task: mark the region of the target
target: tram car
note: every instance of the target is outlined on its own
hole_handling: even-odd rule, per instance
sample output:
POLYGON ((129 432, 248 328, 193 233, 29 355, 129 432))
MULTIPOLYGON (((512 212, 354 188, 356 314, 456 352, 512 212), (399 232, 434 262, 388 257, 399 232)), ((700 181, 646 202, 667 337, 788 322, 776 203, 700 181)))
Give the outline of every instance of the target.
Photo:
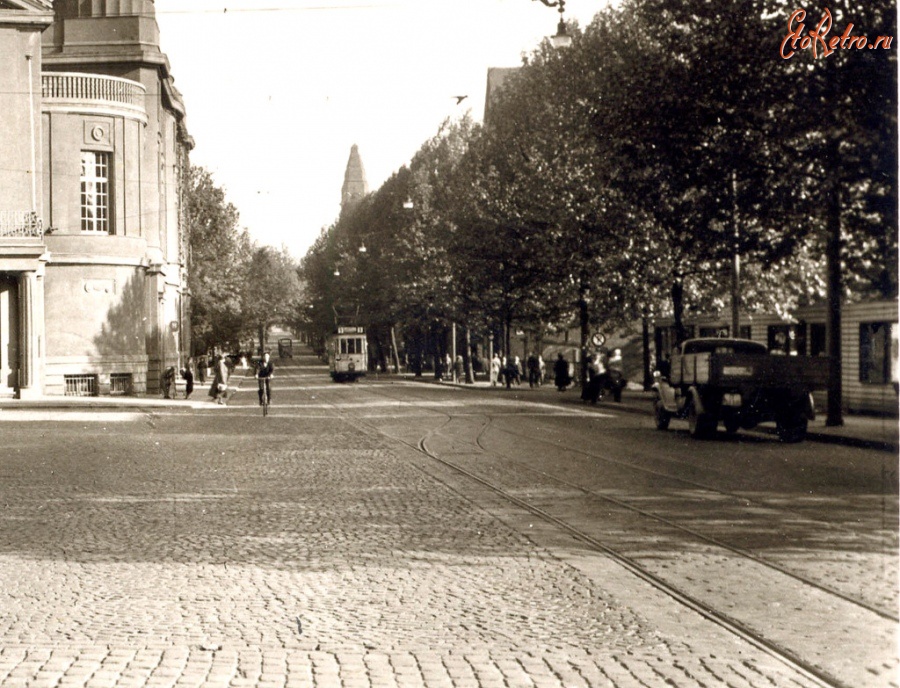
POLYGON ((328 359, 331 377, 335 382, 354 381, 366 374, 368 357, 367 348, 367 341, 364 328, 343 326, 338 328, 336 333, 330 336, 327 342, 328 359))

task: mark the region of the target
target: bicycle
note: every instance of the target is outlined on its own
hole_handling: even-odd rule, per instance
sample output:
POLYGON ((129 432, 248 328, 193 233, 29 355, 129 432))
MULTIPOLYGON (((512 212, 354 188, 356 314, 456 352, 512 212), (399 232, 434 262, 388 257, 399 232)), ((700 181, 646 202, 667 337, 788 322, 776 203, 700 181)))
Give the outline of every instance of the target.
POLYGON ((257 378, 260 392, 260 399, 264 417, 268 416, 268 409, 270 402, 270 378, 266 377, 267 378, 257 378))

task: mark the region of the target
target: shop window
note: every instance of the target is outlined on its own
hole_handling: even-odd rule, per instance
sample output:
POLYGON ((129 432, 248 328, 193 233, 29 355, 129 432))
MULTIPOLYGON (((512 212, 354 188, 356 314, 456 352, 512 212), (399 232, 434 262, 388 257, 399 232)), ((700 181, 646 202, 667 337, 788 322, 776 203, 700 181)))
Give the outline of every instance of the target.
POLYGON ((106 152, 83 151, 81 159, 81 228, 82 232, 101 233, 110 233, 110 204, 111 154, 106 152))
POLYGON ((876 322, 872 323, 861 323, 859 331, 859 376, 860 382, 871 384, 886 384, 896 377, 896 364, 894 360, 896 345, 895 339, 892 333, 896 331, 896 325, 888 322, 876 322))

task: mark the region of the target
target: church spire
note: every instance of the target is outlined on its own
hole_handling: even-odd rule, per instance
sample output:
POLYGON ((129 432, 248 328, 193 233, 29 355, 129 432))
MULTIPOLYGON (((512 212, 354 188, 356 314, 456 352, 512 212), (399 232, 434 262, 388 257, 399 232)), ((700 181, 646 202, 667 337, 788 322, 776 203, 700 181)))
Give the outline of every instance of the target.
POLYGON ((369 189, 365 173, 358 149, 358 145, 354 144, 351 149, 346 169, 342 188, 341 205, 342 211, 346 210, 357 203, 369 192, 369 189))

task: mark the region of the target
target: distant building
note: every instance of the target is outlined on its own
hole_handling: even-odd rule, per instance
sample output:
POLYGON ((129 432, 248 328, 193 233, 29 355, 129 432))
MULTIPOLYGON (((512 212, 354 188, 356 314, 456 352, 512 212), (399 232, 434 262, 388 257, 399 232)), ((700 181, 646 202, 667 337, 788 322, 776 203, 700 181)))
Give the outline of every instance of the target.
POLYGON ((153 0, 86 2, 79 0, 0 0, 0 54, 5 55, 0 77, 0 142, 5 158, 0 175, 0 395, 93 394, 157 392, 161 370, 180 364, 189 348, 186 232, 182 200, 191 140, 187 133, 182 98, 174 87, 166 55, 161 54, 153 0))
POLYGON ((361 158, 356 143, 352 147, 346 168, 341 193, 341 209, 342 213, 353 207, 370 192, 361 158))

